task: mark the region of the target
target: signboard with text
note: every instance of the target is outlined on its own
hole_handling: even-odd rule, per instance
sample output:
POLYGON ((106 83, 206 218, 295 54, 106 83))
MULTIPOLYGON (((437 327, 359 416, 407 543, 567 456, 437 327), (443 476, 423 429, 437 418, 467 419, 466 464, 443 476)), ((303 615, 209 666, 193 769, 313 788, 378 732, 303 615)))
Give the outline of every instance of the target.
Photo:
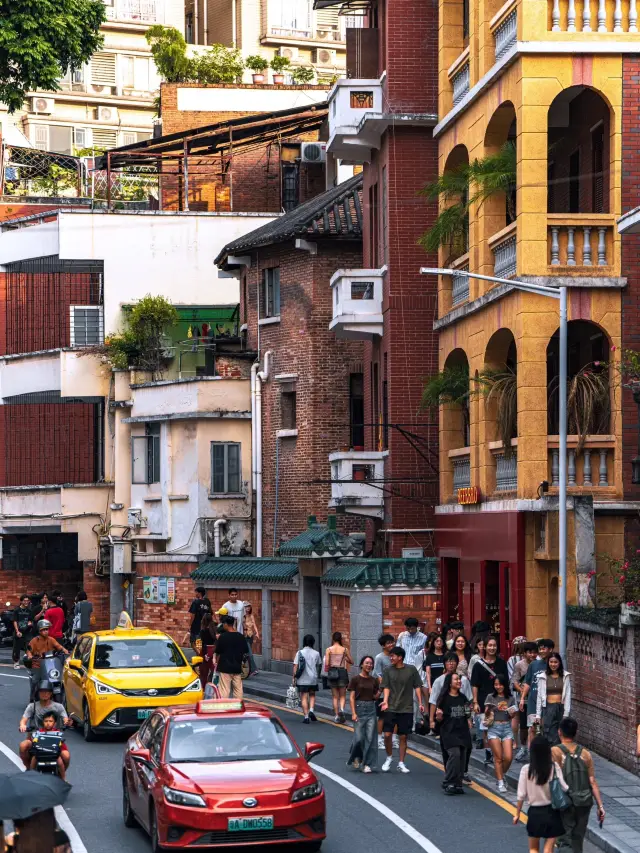
POLYGON ((157 604, 169 604, 174 605, 176 602, 176 579, 173 577, 143 577, 143 598, 146 603, 157 604))
POLYGON ((481 492, 479 487, 475 486, 470 486, 472 487, 461 488, 457 490, 457 502, 461 505, 473 505, 481 502, 481 492))

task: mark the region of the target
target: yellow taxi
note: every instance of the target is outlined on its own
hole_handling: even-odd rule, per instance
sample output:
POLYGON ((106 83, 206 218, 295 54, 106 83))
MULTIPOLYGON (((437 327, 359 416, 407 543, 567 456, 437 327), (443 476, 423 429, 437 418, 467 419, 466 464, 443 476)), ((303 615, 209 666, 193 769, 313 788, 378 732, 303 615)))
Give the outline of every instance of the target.
POLYGON ((203 698, 202 684, 194 668, 203 661, 201 657, 193 657, 191 663, 187 661, 182 651, 170 636, 160 631, 133 627, 128 614, 123 613, 116 628, 86 633, 80 637, 70 657, 65 664, 63 680, 69 717, 82 726, 85 741, 94 740, 98 734, 113 731, 134 731, 159 707, 193 705, 203 698))

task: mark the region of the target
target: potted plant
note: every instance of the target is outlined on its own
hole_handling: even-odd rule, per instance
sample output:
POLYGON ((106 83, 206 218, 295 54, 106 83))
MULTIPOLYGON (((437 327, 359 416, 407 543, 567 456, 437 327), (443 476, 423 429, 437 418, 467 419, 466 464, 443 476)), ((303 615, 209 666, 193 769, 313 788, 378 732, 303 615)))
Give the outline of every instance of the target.
POLYGON ((300 66, 293 71, 292 77, 295 83, 299 85, 311 84, 314 80, 315 74, 313 67, 309 66, 300 66))
POLYGON ((266 82, 266 78, 264 73, 269 66, 268 60, 261 56, 257 55, 252 55, 248 57, 247 56, 246 65, 253 73, 252 78, 254 84, 262 84, 266 82))
POLYGON ((290 62, 289 58, 283 56, 275 55, 270 62, 270 66, 273 72, 273 84, 284 84, 284 70, 290 66, 290 62))

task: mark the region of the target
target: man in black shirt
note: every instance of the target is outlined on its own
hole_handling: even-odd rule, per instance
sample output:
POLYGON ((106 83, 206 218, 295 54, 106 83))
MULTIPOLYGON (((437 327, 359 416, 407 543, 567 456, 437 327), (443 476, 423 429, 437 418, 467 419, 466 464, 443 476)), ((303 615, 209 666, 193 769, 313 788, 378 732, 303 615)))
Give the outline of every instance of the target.
MULTIPOLYGON (((474 698, 474 714, 484 714, 486 696, 494 691, 495 676, 502 673, 508 680, 508 670, 506 662, 497 655, 498 644, 494 636, 487 639, 485 658, 479 660, 474 664, 470 680, 474 698)), ((492 759, 491 750, 486 748, 486 729, 483 722, 479 725, 483 733, 483 740, 485 747, 485 762, 490 763, 492 759)))
POLYGON ((33 635, 33 615, 30 597, 26 594, 21 597, 20 604, 15 610, 13 616, 14 633, 13 642, 12 656, 14 664, 14 669, 20 669, 21 665, 19 662, 20 654, 26 647, 33 635))
POLYGON ((190 642, 192 647, 195 648, 195 644, 199 637, 202 619, 205 614, 212 614, 212 609, 210 601, 206 596, 206 589, 203 587, 197 587, 195 591, 196 595, 190 606, 189 613, 193 615, 192 622, 190 628, 190 642))
POLYGON ((226 616, 222 621, 224 630, 216 643, 215 658, 218 672, 220 676, 219 687, 222 698, 243 699, 243 686, 241 676, 243 658, 247 651, 247 644, 243 634, 239 633, 235 627, 235 619, 231 616, 226 616))

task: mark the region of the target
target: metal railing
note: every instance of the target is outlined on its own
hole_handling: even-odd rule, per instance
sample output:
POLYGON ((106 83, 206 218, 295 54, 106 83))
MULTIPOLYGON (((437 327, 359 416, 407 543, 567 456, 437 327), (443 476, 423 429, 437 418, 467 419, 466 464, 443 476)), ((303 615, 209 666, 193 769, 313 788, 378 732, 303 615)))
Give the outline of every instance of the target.
POLYGON ((495 454, 496 472, 496 491, 515 491, 517 488, 517 453, 514 448, 510 455, 506 455, 504 452, 495 454))
POLYGON ((469 488, 471 483, 470 456, 463 456, 452 459, 453 469, 453 491, 455 496, 458 489, 469 488))

